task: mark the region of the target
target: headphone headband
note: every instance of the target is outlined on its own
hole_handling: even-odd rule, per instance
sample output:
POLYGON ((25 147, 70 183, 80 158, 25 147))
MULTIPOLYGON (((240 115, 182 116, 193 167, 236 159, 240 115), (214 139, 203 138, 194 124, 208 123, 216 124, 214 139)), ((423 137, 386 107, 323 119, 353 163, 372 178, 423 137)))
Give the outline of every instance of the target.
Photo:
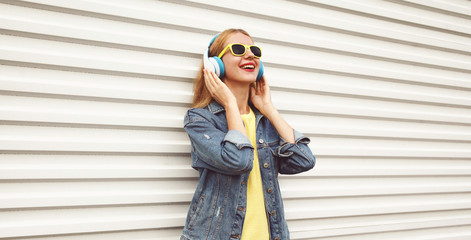
POLYGON ((210 42, 208 46, 208 48, 209 48, 220 34, 221 33, 219 33, 215 35, 210 42))

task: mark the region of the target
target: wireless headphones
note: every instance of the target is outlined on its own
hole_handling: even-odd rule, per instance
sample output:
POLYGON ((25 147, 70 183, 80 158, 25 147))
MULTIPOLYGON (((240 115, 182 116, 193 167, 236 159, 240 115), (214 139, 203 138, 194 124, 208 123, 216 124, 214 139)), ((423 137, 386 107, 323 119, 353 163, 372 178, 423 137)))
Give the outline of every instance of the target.
MULTIPOLYGON (((217 56, 209 57, 209 50, 212 44, 216 39, 219 35, 218 33, 217 35, 212 38, 207 49, 204 53, 204 54, 203 60, 204 68, 209 70, 215 72, 218 77, 220 78, 224 77, 225 73, 225 69, 223 61, 218 57, 217 56)), ((260 80, 263 76, 264 72, 264 69, 262 61, 260 61, 259 70, 256 80, 256 81, 260 80)))

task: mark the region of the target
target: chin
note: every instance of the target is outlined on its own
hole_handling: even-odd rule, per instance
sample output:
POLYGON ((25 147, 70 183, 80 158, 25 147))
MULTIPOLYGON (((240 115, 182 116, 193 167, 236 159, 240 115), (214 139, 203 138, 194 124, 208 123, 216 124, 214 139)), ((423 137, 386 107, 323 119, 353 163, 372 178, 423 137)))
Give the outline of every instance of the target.
POLYGON ((241 74, 235 77, 227 76, 226 76, 225 80, 227 81, 227 80, 236 82, 253 83, 256 81, 256 76, 249 75, 245 74, 241 74))
POLYGON ((241 81, 249 83, 253 83, 256 82, 256 78, 254 77, 249 77, 251 78, 247 78, 241 79, 241 81))
POLYGON ((243 80, 244 81, 251 82, 255 82, 256 80, 257 74, 253 73, 248 73, 250 74, 243 72, 245 73, 240 74, 239 78, 243 80))

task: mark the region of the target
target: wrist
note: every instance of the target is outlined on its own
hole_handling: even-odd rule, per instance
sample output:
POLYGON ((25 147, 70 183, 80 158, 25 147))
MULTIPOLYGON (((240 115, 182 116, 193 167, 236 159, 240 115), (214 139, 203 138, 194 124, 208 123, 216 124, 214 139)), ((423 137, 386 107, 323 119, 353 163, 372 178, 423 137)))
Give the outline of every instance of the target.
POLYGON ((263 110, 260 110, 264 116, 265 116, 270 119, 271 118, 279 114, 277 109, 271 104, 270 105, 263 108, 263 110))
POLYGON ((225 101, 218 102, 227 110, 229 108, 237 108, 237 103, 235 99, 225 99, 225 101))
POLYGON ((226 112, 229 112, 234 111, 239 112, 239 110, 238 105, 236 101, 229 101, 224 104, 222 104, 226 112))

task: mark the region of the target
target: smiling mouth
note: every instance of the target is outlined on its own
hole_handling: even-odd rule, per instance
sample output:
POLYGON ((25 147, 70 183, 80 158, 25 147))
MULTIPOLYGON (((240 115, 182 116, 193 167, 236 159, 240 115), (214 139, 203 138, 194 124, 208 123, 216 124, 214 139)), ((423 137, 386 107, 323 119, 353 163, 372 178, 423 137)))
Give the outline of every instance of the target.
POLYGON ((251 70, 255 69, 255 66, 250 64, 248 64, 241 67, 243 69, 251 70))

